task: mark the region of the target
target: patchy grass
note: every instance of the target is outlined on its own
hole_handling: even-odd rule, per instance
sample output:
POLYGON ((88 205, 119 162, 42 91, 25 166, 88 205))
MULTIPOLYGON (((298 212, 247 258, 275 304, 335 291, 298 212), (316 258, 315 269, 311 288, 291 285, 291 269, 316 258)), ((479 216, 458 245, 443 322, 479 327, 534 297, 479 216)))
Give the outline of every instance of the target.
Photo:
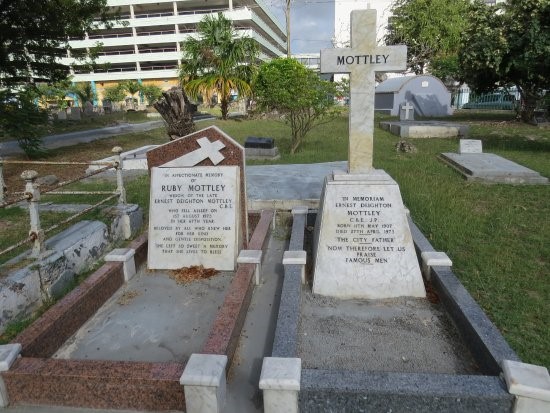
MULTIPOLYGON (((550 340, 547 318, 550 313, 550 218, 550 186, 487 185, 465 181, 458 173, 436 159, 440 152, 456 152, 459 139, 440 139, 410 140, 419 150, 413 154, 396 153, 394 146, 399 138, 375 128, 375 167, 385 169, 399 183, 405 204, 410 210, 413 218, 437 250, 445 251, 453 261, 455 273, 504 335, 513 348, 525 362, 550 366, 550 351, 547 344, 550 340)), ((469 112, 458 114, 457 118, 471 125, 471 138, 483 140, 484 151, 496 153, 550 177, 550 131, 517 123, 509 113, 477 114, 469 112)), ((278 163, 305 163, 347 160, 347 118, 343 116, 330 123, 314 129, 297 154, 289 155, 289 129, 281 123, 270 120, 217 120, 197 123, 198 130, 214 123, 241 143, 249 136, 273 137, 282 155, 278 163)), ((139 134, 125 135, 75 147, 56 150, 50 155, 51 160, 97 159, 108 156, 113 146, 120 145, 126 150, 147 144, 168 142, 163 129, 139 134)), ((146 175, 126 184, 129 202, 138 203, 147 211, 149 199, 149 181, 146 175)), ((113 183, 81 184, 89 188, 114 188, 113 183)), ((258 164, 273 162, 254 162, 258 164)))

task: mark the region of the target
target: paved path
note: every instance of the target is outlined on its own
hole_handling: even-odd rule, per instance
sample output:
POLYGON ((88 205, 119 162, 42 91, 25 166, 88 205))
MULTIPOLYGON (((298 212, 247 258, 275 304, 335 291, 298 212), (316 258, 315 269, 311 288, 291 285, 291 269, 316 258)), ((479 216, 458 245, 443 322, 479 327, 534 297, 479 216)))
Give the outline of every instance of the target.
MULTIPOLYGON (((42 138, 43 146, 48 149, 52 149, 86 143, 101 139, 108 138, 113 136, 138 132, 142 132, 163 127, 165 122, 161 119, 140 123, 124 123, 114 126, 88 130, 71 132, 68 133, 46 136, 42 138)), ((0 143, 0 156, 5 156, 23 153, 17 141, 7 141, 0 143)), ((201 114, 194 117, 195 122, 213 118, 211 115, 201 114)))
MULTIPOLYGON (((156 120, 140 123, 128 124, 122 124, 114 126, 90 130, 71 132, 62 134, 46 136, 42 138, 43 144, 45 148, 50 149, 91 142, 95 140, 102 139, 118 135, 146 131, 162 127, 165 123, 161 120, 156 120)), ((23 153, 17 141, 7 141, 0 144, 0 155, 4 156, 23 153)))

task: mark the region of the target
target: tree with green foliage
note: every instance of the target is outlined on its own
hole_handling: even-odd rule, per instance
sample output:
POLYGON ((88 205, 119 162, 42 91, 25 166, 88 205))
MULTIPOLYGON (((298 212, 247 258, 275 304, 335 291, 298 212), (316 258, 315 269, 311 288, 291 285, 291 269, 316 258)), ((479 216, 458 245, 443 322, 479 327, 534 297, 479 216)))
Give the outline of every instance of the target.
MULTIPOLYGON (((68 38, 84 38, 86 32, 92 31, 103 24, 109 24, 108 20, 113 16, 107 16, 107 0, 57 0, 32 2, 26 1, 4 0, 0 4, 0 85, 4 87, 12 87, 38 79, 42 79, 53 82, 66 78, 69 72, 69 68, 59 63, 59 58, 66 57, 69 47, 68 38)), ((86 51, 71 50, 71 56, 78 59, 86 59, 86 51)))
POLYGON ((73 87, 69 78, 52 83, 39 83, 35 84, 35 89, 38 100, 43 108, 48 108, 49 104, 53 102, 58 109, 66 109, 68 105, 68 101, 66 99, 67 95, 72 92, 73 87))
MULTIPOLYGON (((34 1, 0 0, 0 88, 1 92, 0 113, 0 133, 18 139, 21 146, 29 156, 39 156, 42 145, 37 129, 47 121, 47 115, 34 104, 34 98, 39 97, 34 84, 38 81, 55 82, 65 79, 69 73, 69 68, 61 64, 58 59, 67 56, 68 40, 72 38, 84 38, 86 32, 90 32, 102 25, 110 25, 109 20, 114 16, 108 16, 107 0, 66 0, 34 1)), ((71 56, 81 61, 91 57, 88 53, 71 49, 71 56)))
POLYGON ((71 86, 69 90, 77 97, 80 106, 82 110, 87 102, 92 102, 98 98, 95 92, 92 87, 91 82, 81 82, 71 86))
POLYGON ((16 139, 27 156, 32 159, 44 155, 46 151, 38 134, 39 128, 47 122, 47 112, 36 105, 34 101, 37 95, 36 90, 32 89, 19 90, 16 94, 7 89, 0 90, 0 136, 6 136, 9 138, 16 139))
POLYGON ((241 96, 249 96, 251 92, 251 83, 257 64, 257 58, 259 51, 257 43, 251 38, 238 35, 231 22, 219 12, 217 16, 207 15, 197 25, 198 38, 190 37, 182 43, 183 58, 179 73, 181 84, 188 95, 194 99, 198 99, 200 95, 209 100, 215 93, 218 97, 222 114, 222 119, 227 119, 229 103, 233 90, 241 96))
POLYGON ((539 101, 543 99, 544 91, 550 89, 550 0, 508 0, 507 2, 493 6, 489 6, 478 0, 472 6, 467 16, 469 23, 462 38, 462 47, 459 55, 462 75, 467 84, 476 92, 488 92, 500 87, 515 85, 521 97, 520 115, 523 121, 530 122, 534 119, 534 111, 539 101))
POLYGON ((103 93, 104 99, 108 100, 113 103, 117 103, 123 101, 126 95, 126 93, 124 89, 121 84, 118 84, 113 86, 107 87, 105 88, 103 93))
POLYGON ((392 7, 392 15, 389 20, 388 33, 385 38, 385 42, 390 45, 405 44, 408 48, 408 59, 407 66, 416 74, 424 74, 427 70, 444 79, 456 77, 458 68, 456 57, 460 44, 461 34, 466 26, 466 12, 470 0, 395 0, 392 7))
POLYGON ((146 100, 148 105, 151 106, 151 105, 162 97, 162 89, 159 87, 155 85, 142 85, 141 90, 146 100))
POLYGON ((333 83, 321 80, 316 73, 294 59, 290 58, 278 58, 261 65, 254 86, 255 99, 260 110, 267 111, 276 111, 282 116, 282 120, 291 127, 291 154, 295 153, 310 130, 322 123, 332 120, 335 114, 334 107, 334 97, 336 93, 336 89, 333 83))

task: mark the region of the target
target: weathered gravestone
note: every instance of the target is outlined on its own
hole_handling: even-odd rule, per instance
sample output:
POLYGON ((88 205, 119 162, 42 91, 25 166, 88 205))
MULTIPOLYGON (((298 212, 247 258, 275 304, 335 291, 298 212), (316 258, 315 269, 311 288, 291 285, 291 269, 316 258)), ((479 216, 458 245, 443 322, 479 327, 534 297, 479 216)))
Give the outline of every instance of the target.
POLYGON ((72 107, 67 110, 71 110, 67 112, 69 121, 70 120, 79 121, 81 120, 81 113, 80 108, 76 107, 72 107))
POLYGON ((397 183, 385 171, 373 170, 374 91, 375 72, 404 70, 406 66, 406 46, 376 46, 376 10, 352 11, 351 18, 352 49, 330 49, 321 51, 321 73, 350 73, 350 126, 349 163, 347 172, 335 172, 326 178, 316 227, 313 293, 344 298, 359 298, 376 299, 403 296, 425 297, 425 291, 405 211, 397 183))
POLYGON ((147 153, 148 165, 151 171, 151 191, 149 229, 148 264, 149 269, 175 269, 197 265, 228 271, 233 270, 239 250, 247 244, 247 217, 244 160, 244 148, 216 127, 213 126, 158 147, 147 153))
POLYGON ((87 116, 93 116, 94 114, 94 107, 92 102, 88 101, 87 100, 84 106, 84 114, 87 116))
POLYGON ((476 153, 482 153, 482 141, 480 140, 466 139, 460 139, 459 144, 459 154, 476 153))
POLYGON ((414 120, 414 106, 409 102, 404 102, 406 103, 400 105, 399 115, 400 117, 400 121, 410 121, 414 120))

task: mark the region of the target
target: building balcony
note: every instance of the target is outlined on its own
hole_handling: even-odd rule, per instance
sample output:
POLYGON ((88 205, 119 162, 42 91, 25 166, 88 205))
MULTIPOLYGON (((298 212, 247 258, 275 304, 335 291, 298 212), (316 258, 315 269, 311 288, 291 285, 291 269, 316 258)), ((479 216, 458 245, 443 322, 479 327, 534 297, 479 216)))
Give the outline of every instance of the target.
POLYGON ((165 69, 164 66, 159 66, 153 69, 137 71, 121 70, 114 70, 106 72, 96 73, 89 73, 75 74, 72 79, 75 82, 87 82, 91 81, 100 82, 115 81, 134 80, 139 79, 143 80, 152 79, 173 79, 177 78, 177 69, 165 69))

